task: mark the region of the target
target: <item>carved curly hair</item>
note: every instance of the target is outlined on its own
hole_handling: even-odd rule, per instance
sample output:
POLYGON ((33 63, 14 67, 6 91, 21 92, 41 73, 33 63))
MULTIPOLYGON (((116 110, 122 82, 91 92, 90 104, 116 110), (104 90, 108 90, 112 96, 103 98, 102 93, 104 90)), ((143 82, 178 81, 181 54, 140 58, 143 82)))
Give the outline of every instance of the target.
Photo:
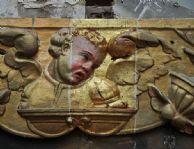
POLYGON ((84 37, 88 40, 98 48, 102 54, 106 55, 107 51, 106 53, 107 42, 106 39, 97 32, 95 30, 87 29, 75 29, 75 30, 71 32, 70 28, 64 28, 53 34, 53 35, 50 40, 50 45, 48 51, 50 55, 54 58, 56 58, 60 56, 61 55, 65 55, 65 54, 71 47, 71 45, 73 37, 79 36, 83 36, 84 37))

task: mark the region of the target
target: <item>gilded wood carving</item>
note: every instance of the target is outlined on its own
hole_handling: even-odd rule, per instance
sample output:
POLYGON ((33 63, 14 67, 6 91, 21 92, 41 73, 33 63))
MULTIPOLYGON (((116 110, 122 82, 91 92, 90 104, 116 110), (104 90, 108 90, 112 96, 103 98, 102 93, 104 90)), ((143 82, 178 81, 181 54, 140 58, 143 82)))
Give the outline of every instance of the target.
POLYGON ((194 55, 194 39, 193 24, 194 20, 182 20, 144 20, 139 22, 131 20, 81 20, 35 19, 35 24, 32 29, 28 28, 32 25, 29 19, 20 19, 21 23, 17 24, 18 19, 1 19, 0 24, 0 123, 1 127, 12 133, 22 136, 31 137, 57 137, 68 133, 78 127, 82 131, 92 135, 106 136, 111 135, 130 134, 152 129, 164 124, 169 121, 182 132, 192 134, 194 129, 193 115, 194 87, 194 83, 193 79, 194 73, 193 59, 194 55))

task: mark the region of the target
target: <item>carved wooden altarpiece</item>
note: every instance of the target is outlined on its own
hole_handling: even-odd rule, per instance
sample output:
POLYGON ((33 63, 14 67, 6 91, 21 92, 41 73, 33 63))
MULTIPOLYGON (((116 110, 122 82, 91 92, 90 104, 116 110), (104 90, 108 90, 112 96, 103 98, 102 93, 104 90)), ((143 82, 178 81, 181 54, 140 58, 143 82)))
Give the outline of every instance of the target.
POLYGON ((72 131, 77 128, 88 134, 99 136, 130 134, 137 133, 155 128, 169 122, 180 131, 185 133, 192 134, 194 130, 194 19, 174 20, 80 20, 56 19, 0 19, 0 127, 12 133, 21 136, 38 138, 41 137, 56 137, 64 135, 72 131))

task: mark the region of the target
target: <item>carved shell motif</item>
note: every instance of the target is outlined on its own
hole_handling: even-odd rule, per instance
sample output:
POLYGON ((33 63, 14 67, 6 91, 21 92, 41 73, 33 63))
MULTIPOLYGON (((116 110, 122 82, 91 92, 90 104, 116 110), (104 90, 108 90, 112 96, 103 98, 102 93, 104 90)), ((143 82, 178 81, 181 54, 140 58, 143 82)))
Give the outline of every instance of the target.
POLYGON ((163 94, 157 87, 152 84, 149 85, 149 94, 151 98, 151 105, 153 109, 161 114, 162 118, 164 118, 164 120, 170 120, 172 124, 182 132, 184 132, 188 134, 193 134, 194 132, 194 79, 193 77, 189 77, 183 74, 179 74, 171 71, 170 75, 171 81, 171 85, 169 89, 168 97, 163 94))

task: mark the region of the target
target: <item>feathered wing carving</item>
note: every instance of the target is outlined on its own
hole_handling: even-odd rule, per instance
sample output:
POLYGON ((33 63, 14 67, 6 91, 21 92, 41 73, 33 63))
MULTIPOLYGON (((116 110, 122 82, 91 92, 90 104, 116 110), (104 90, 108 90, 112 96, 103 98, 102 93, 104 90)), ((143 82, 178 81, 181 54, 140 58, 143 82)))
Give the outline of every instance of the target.
POLYGON ((108 44, 108 51, 114 61, 108 66, 106 77, 111 80, 122 86, 129 86, 133 88, 135 85, 138 91, 136 95, 138 95, 148 90, 147 84, 151 83, 155 83, 155 80, 159 79, 159 78, 168 74, 168 69, 166 66, 166 64, 181 58, 179 54, 175 48, 171 46, 168 42, 161 38, 147 31, 129 31, 120 34, 110 40, 108 44))

